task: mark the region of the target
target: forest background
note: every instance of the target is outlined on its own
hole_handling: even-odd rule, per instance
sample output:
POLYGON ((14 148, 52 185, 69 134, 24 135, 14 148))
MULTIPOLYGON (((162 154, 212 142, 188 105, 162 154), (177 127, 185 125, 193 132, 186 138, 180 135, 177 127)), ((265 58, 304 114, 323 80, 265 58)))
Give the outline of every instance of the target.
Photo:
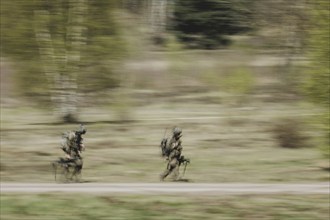
MULTIPOLYGON (((324 0, 305 1, 265 0, 204 0, 118 0, 108 1, 66 0, 44 1, 1 0, 1 182, 53 182, 53 176, 49 163, 62 155, 60 145, 62 132, 76 129, 81 122, 86 126, 83 178, 90 182, 158 182, 160 173, 165 169, 166 164, 160 156, 159 144, 164 135, 168 137, 174 125, 183 128, 183 154, 191 159, 186 178, 192 182, 276 182, 316 182, 329 181, 329 2, 324 0)), ((294 210, 288 216, 297 214, 303 205, 290 197, 281 196, 276 202, 287 201, 294 210)), ((316 207, 319 212, 305 211, 315 219, 322 219, 329 209, 316 207)), ((233 197, 225 212, 239 206, 239 198, 233 197)), ((9 207, 17 207, 16 197, 4 197, 9 207)), ((272 210, 264 215, 275 216, 278 210, 272 210)), ((318 197, 309 201, 327 201, 318 197)), ((212 215, 212 210, 206 209, 202 211, 212 215)), ((253 213, 244 213, 252 219, 253 213)))

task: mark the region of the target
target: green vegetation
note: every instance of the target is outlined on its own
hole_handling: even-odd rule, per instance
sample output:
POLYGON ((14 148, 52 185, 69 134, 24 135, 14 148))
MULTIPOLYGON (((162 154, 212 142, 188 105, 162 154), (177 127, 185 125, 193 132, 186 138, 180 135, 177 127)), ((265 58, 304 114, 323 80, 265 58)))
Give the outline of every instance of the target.
POLYGON ((59 194, 43 194, 35 195, 25 194, 21 195, 5 194, 1 194, 1 218, 10 220, 25 219, 43 220, 45 219, 82 220, 105 219, 109 220, 126 219, 145 220, 149 219, 172 220, 176 219, 180 220, 209 219, 245 219, 249 220, 260 219, 283 219, 292 220, 297 219, 301 220, 308 219, 319 220, 328 218, 329 210, 327 195, 240 195, 232 196, 228 195, 216 196, 205 196, 201 195, 192 196, 165 195, 163 196, 141 196, 97 195, 59 194))
POLYGON ((79 93, 85 94, 89 92, 101 91, 119 86, 119 77, 114 74, 114 64, 123 57, 125 45, 119 33, 119 28, 115 20, 114 12, 117 1, 106 2, 102 1, 70 1, 66 0, 48 1, 37 1, 24 2, 20 1, 2 1, 1 6, 1 55, 11 59, 16 63, 17 87, 21 94, 31 100, 48 105, 65 121, 69 122, 77 120, 77 115, 79 93))
POLYGON ((312 8, 311 15, 312 27, 309 32, 310 36, 309 41, 309 47, 308 55, 311 61, 311 62, 306 71, 307 77, 304 82, 306 94, 313 102, 325 108, 325 113, 319 117, 318 121, 319 121, 323 131, 323 135, 320 147, 326 159, 330 157, 330 122, 329 117, 330 95, 330 49, 329 40, 330 36, 329 29, 330 24, 329 15, 329 9, 330 5, 329 1, 323 0, 318 0, 311 3, 312 8))
MULTIPOLYGON (((317 1, 310 5, 296 0, 294 5, 288 1, 259 1, 246 5, 239 1, 178 1, 175 14, 179 31, 189 26, 197 27, 198 33, 189 33, 193 28, 188 28, 186 34, 218 41, 218 37, 245 30, 250 25, 240 21, 250 14, 263 25, 256 24, 254 35, 236 36, 237 45, 249 45, 246 47, 229 47, 225 50, 184 50, 172 35, 163 48, 148 44, 149 35, 148 24, 142 22, 142 12, 150 9, 141 1, 126 1, 123 7, 133 9, 134 3, 138 3, 140 13, 129 13, 116 1, 85 1, 88 13, 79 6, 74 7, 66 1, 5 1, 1 4, 1 49, 5 58, 1 64, 12 71, 1 71, 1 76, 6 75, 10 78, 8 86, 16 87, 31 98, 48 104, 50 100, 63 101, 64 107, 69 107, 89 129, 86 139, 84 174, 87 180, 104 181, 158 181, 158 176, 166 164, 158 157, 158 145, 164 129, 178 124, 185 132, 184 140, 185 154, 193 160, 189 170, 192 181, 202 182, 257 181, 263 182, 282 181, 327 181, 329 173, 320 169, 322 161, 318 154, 318 146, 322 146, 327 157, 329 153, 328 135, 322 145, 317 140, 321 131, 329 134, 328 113, 324 116, 322 108, 327 108, 329 85, 326 80, 329 73, 327 25, 326 1, 317 1), (289 143, 300 143, 292 149, 276 148, 281 145, 274 136, 274 128, 280 117, 310 123, 315 115, 323 122, 322 127, 306 126, 306 133, 311 137, 310 148, 299 148, 305 144, 298 128, 286 127, 280 131, 290 135, 282 139, 289 143), (290 85, 286 80, 292 80, 286 69, 294 72, 297 82, 306 85, 309 97, 321 106, 310 106, 296 89, 284 89, 290 85), (52 58, 56 57, 57 74, 45 74, 42 67, 49 59, 40 59, 40 43, 47 49, 54 49, 52 58), (311 12, 315 21, 315 28, 311 29, 309 48, 304 44, 305 22, 310 20, 303 11, 311 12), (66 52, 80 55, 81 60, 67 67, 62 62, 66 52), (86 13, 83 21, 69 22, 68 17, 76 7, 86 13), (210 29, 212 22, 221 20, 223 14, 224 22, 234 25, 221 29, 222 22, 217 22, 213 32, 205 33, 204 26, 210 29), (47 37, 36 40, 39 28, 52 36, 52 45, 47 37), (74 29, 81 38, 77 41, 66 31, 74 29), (279 44, 271 44, 259 32, 264 33, 279 44), (310 50, 307 62, 300 52, 310 50), (308 78, 301 69, 304 65, 309 67, 308 78), (6 59, 11 61, 11 68, 7 67, 6 59), (265 10, 269 3, 273 10, 265 10), (258 47, 261 43, 270 47, 258 47), (195 10, 200 6, 206 10, 195 10), (268 11, 272 15, 266 20, 268 11), (81 47, 73 47, 77 42, 81 47), (125 52, 132 56, 125 57, 125 52), (125 51, 127 43, 129 51, 125 51)), ((3 181, 53 181, 48 164, 60 155, 59 142, 61 132, 73 128, 71 124, 64 124, 52 115, 51 105, 34 105, 21 96, 1 96, 1 133, 1 176, 3 181), (17 155, 24 155, 17 160, 17 155)))
MULTIPOLYGON (((37 87, 41 88, 47 86, 47 81, 41 79, 45 79, 45 75, 42 63, 43 58, 39 51, 42 46, 36 37, 36 26, 43 25, 49 30, 54 56, 58 59, 56 62, 58 71, 64 75, 70 75, 75 74, 72 69, 65 67, 66 63, 62 62, 68 54, 73 52, 70 26, 72 21, 69 18, 71 11, 74 6, 68 1, 29 1, 3 0, 1 4, 1 56, 5 56, 11 58, 15 58, 16 65, 23 62, 16 70, 19 70, 20 88, 23 94, 36 97, 41 96, 45 91, 38 91, 33 89, 37 87), (49 15, 44 14, 38 15, 41 10, 49 15)), ((125 53, 125 43, 120 36, 120 27, 115 21, 114 11, 117 4, 116 1, 88 1, 87 10, 82 26, 84 30, 82 39, 86 38, 82 44, 80 49, 81 60, 79 64, 79 73, 76 80, 78 81, 78 89, 82 92, 88 92, 101 90, 118 86, 117 78, 113 75, 113 68, 116 60, 121 59, 125 53)))
POLYGON ((309 49, 308 54, 310 56, 311 62, 308 72, 310 77, 305 81, 307 85, 307 89, 308 93, 314 102, 320 104, 324 106, 329 107, 330 102, 329 97, 330 87, 329 83, 330 67, 329 59, 330 55, 329 38, 329 27, 330 23, 329 18, 329 8, 330 2, 323 0, 318 0, 311 3, 313 7, 312 18, 313 28, 311 28, 310 33, 309 49))
MULTIPOLYGON (((167 166, 160 156, 159 145, 165 130, 177 125, 183 129, 183 155, 191 160, 185 175, 188 182, 233 183, 304 183, 329 181, 329 47, 329 2, 325 0, 306 1, 268 0, 204 0, 179 0, 170 8, 150 3, 173 2, 144 0, 106 1, 36 0, 32 1, 2 0, 1 5, 1 123, 0 131, 1 149, 0 173, 2 182, 55 182, 50 163, 63 155, 60 148, 61 132, 77 128, 78 120, 87 126, 82 179, 88 182, 159 182, 159 175, 167 166), (155 33, 159 40, 167 40, 156 46, 149 41, 155 33), (60 119, 51 111, 57 108, 65 111, 60 119), (324 153, 325 159, 320 156, 319 147, 324 153), (306 96, 299 93, 302 86, 306 96)), ((241 195, 185 196, 173 195, 155 196, 52 194, 2 194, 0 219, 20 219, 172 219, 327 219, 329 214, 329 195, 241 195)))

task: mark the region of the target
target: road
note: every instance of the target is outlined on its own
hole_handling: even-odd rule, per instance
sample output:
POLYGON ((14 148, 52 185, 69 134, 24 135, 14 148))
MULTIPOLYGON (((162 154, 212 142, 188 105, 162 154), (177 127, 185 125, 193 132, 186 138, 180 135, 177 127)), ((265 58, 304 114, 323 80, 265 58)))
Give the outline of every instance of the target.
POLYGON ((0 193, 35 193, 58 192, 94 193, 111 193, 134 194, 212 194, 210 195, 219 194, 329 194, 330 190, 329 182, 298 184, 266 184, 244 183, 194 183, 172 182, 168 182, 164 183, 71 183, 67 184, 45 183, 0 183, 0 193))

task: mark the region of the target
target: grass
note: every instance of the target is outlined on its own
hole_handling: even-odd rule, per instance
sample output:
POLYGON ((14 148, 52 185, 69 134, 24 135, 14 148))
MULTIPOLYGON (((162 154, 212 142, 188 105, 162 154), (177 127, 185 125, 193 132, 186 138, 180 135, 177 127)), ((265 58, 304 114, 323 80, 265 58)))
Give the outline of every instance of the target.
MULTIPOLYGON (((254 61, 255 57, 225 52, 207 52, 198 50, 185 52, 152 53, 152 60, 170 59, 164 63, 150 62, 150 57, 141 58, 144 62, 132 60, 139 65, 128 67, 122 72, 128 72, 131 88, 144 88, 140 90, 129 90, 125 97, 125 103, 121 103, 121 96, 111 93, 93 100, 86 99, 79 116, 80 120, 85 123, 88 131, 84 141, 87 148, 84 154, 83 180, 91 182, 159 182, 159 175, 166 168, 166 163, 160 156, 159 145, 166 127, 168 134, 173 126, 178 125, 183 129, 183 154, 192 160, 186 171, 185 178, 192 182, 225 183, 235 182, 248 183, 300 183, 329 181, 329 172, 321 168, 325 162, 314 138, 320 137, 320 129, 308 125, 313 122, 314 116, 323 114, 321 110, 280 91, 283 86, 278 77, 274 67, 259 61, 246 67, 245 63, 254 61), (273 126, 282 118, 293 118, 308 124, 301 129, 311 137, 307 147, 296 149, 281 148, 274 137, 273 126), (221 90, 222 76, 241 65, 253 74, 256 80, 254 91, 241 103, 240 95, 234 95, 221 90), (130 117, 124 123, 124 117, 130 117)), ((116 220, 125 219, 175 219, 179 220, 192 219, 295 219, 329 219, 329 195, 257 195, 185 196, 171 195, 153 196, 85 195, 60 193, 58 194, 2 194, 0 218, 8 220, 21 219, 41 220, 62 219, 112 219, 116 220)), ((50 163, 64 154, 60 151, 61 133, 65 131, 75 129, 77 125, 59 123, 52 113, 39 107, 34 107, 22 103, 14 108, 6 105, 1 106, 1 166, 0 173, 2 182, 55 182, 50 163)))
POLYGON ((1 219, 12 220, 20 219, 47 220, 57 219, 70 220, 80 219, 85 220, 93 219, 108 220, 133 219, 138 220, 156 219, 165 220, 172 220, 216 219, 270 219, 279 220, 284 219, 291 220, 328 219, 329 211, 328 203, 329 199, 327 195, 244 195, 231 196, 229 195, 215 196, 203 196, 199 195, 191 196, 166 195, 158 196, 133 196, 93 195, 63 194, 36 194, 38 195, 26 194, 21 195, 13 194, 5 194, 1 196, 1 219))
MULTIPOLYGON (((122 89, 96 95, 87 94, 79 111, 79 119, 86 124, 88 130, 84 141, 87 148, 83 154, 84 158, 83 178, 87 181, 98 182, 158 182, 160 173, 165 169, 166 163, 160 156, 159 144, 167 127, 169 133, 172 126, 179 125, 183 130, 183 154, 192 160, 186 171, 186 178, 193 182, 313 182, 329 180, 329 173, 321 168, 325 162, 319 149, 318 142, 313 139, 320 137, 320 129, 309 125, 315 115, 321 115, 323 111, 303 102, 300 97, 283 90, 287 85, 279 76, 280 57, 249 52, 242 50, 183 50, 175 49, 167 51, 145 49, 143 56, 131 56, 123 66, 124 80, 122 89), (301 129, 311 137, 306 147, 299 149, 285 149, 280 147, 272 131, 275 124, 282 118, 291 118, 308 123, 301 129), (241 87, 247 86, 244 91, 234 92, 223 89, 224 77, 236 71, 241 72, 231 80, 233 89, 238 82, 241 87), (241 74, 247 75, 246 85, 241 80, 241 74)), ((18 101, 14 107, 7 105, 1 106, 1 182, 53 182, 53 177, 50 162, 63 155, 60 149, 61 133, 68 130, 75 129, 79 126, 59 123, 50 111, 18 101)), ((140 51, 144 44, 135 44, 133 40, 131 46, 137 46, 136 51, 140 51)), ((136 41, 135 35, 126 35, 136 41)), ((130 28, 133 23, 126 23, 130 28)), ((137 32, 140 27, 135 27, 137 32)))
MULTIPOLYGON (((280 118, 294 118, 304 122, 312 121, 313 115, 320 115, 322 111, 301 101, 286 92, 289 78, 285 78, 279 67, 285 60, 271 52, 257 54, 249 45, 246 51, 246 45, 233 45, 239 50, 181 50, 177 42, 171 42, 171 48, 167 51, 161 51, 149 46, 142 27, 127 16, 122 30, 128 41, 128 51, 134 51, 122 67, 124 90, 117 94, 112 91, 97 97, 86 94, 84 105, 80 110, 80 119, 86 124, 88 131, 85 137, 83 180, 93 182, 158 182, 160 173, 164 170, 166 163, 159 155, 159 145, 165 129, 177 125, 183 128, 183 154, 192 160, 184 177, 193 182, 223 183, 227 182, 256 183, 293 182, 298 183, 329 181, 329 171, 320 168, 324 162, 317 143, 311 139, 308 147, 297 149, 280 148, 271 130, 280 118), (226 81, 224 77, 238 70, 251 74, 251 80, 241 81, 241 76, 226 81), (230 83, 235 90, 238 82, 244 90, 231 94, 222 87, 230 83), (251 89, 248 96, 241 99, 245 92, 251 89), (129 117, 127 122, 123 123, 124 117, 129 117), (126 94, 126 88, 132 89, 126 94)), ((116 220, 125 219, 145 220, 150 219, 170 220, 201 219, 297 219, 329 219, 329 195, 257 195, 185 196, 171 195, 153 196, 85 195, 59 193, 55 194, 1 194, 0 219, 12 220, 17 219, 45 220, 49 219, 112 219, 116 220)), ((2 182, 55 182, 50 162, 63 155, 59 147, 61 132, 74 129, 77 125, 68 125, 59 123, 52 113, 39 107, 32 107, 20 101, 13 106, 1 105, 1 150, 0 173, 2 182)), ((313 139, 320 136, 320 129, 307 126, 303 128, 313 139)))
MULTIPOLYGON (((101 107, 96 109, 86 108, 81 110, 80 119, 85 122, 88 130, 84 141, 87 149, 84 153, 84 163, 83 176, 84 180, 94 182, 158 182, 160 173, 165 169, 166 163, 160 156, 159 144, 167 127, 170 134, 170 128, 177 125, 183 128, 183 154, 192 160, 188 167, 185 178, 193 182, 313 182, 329 180, 329 173, 319 167, 323 162, 321 153, 311 142, 310 147, 298 149, 285 149, 278 146, 271 129, 277 119, 286 116, 293 117, 300 120, 305 120, 309 118, 308 114, 318 114, 317 110, 310 108, 301 108, 301 103, 290 103, 286 104, 270 103, 266 105, 255 103, 248 107, 236 107, 219 104, 202 104, 192 98, 187 102, 176 102, 172 103, 160 102, 135 107, 131 110, 133 121, 125 123, 119 122, 109 108, 101 107)), ((53 177, 50 162, 63 155, 59 147, 60 143, 61 132, 68 130, 75 129, 77 125, 68 125, 57 123, 51 114, 34 108, 19 109, 2 108, 1 137, 1 181, 8 182, 14 181, 27 182, 53 182, 53 177)), ((312 136, 317 136, 317 132, 307 126, 306 128, 312 136)))

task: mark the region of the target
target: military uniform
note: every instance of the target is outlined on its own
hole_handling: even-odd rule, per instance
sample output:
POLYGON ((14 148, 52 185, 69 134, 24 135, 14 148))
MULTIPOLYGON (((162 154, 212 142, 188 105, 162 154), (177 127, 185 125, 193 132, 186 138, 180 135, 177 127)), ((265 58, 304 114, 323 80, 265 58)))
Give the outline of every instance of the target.
POLYGON ((179 173, 180 157, 181 159, 182 148, 181 133, 182 133, 181 129, 177 128, 174 128, 173 131, 173 135, 168 144, 169 153, 168 158, 167 158, 169 162, 168 162, 166 170, 161 174, 161 180, 164 180, 167 176, 173 172, 174 174, 174 178, 177 179, 179 173))
POLYGON ((62 150, 65 152, 66 156, 66 161, 68 166, 75 167, 76 172, 80 172, 82 168, 83 164, 83 160, 81 155, 81 151, 84 150, 84 146, 82 142, 83 138, 82 139, 82 135, 86 133, 86 129, 82 126, 80 126, 80 130, 76 131, 75 132, 71 131, 66 135, 66 140, 62 145, 62 150))

